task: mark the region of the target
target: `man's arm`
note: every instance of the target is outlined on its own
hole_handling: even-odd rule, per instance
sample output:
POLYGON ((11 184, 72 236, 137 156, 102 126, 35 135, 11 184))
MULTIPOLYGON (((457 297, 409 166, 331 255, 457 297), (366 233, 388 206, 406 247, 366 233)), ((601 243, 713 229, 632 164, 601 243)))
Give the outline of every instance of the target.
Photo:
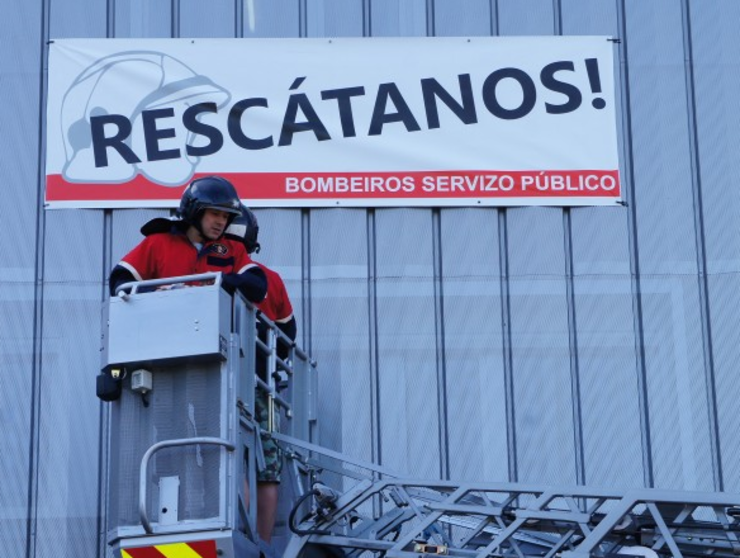
MULTIPOLYGON (((297 323, 295 317, 291 314, 289 320, 284 322, 279 321, 275 322, 277 327, 292 341, 295 341, 297 334, 297 323)), ((283 343, 277 343, 277 353, 278 357, 284 360, 289 356, 290 348, 283 343)))
MULTIPOLYGON (((297 334, 297 322, 294 316, 293 311, 292 304, 290 300, 282 277, 277 273, 273 271, 271 275, 271 280, 269 288, 270 294, 269 296, 273 298, 276 305, 275 310, 276 315, 275 324, 291 341, 295 341, 297 334)), ((282 343, 278 343, 277 351, 278 355, 282 360, 289 356, 289 347, 282 343)))
POLYGON ((114 267, 109 277, 109 290, 111 296, 115 296, 117 293, 119 285, 129 282, 137 280, 131 271, 119 264, 114 267))
POLYGON ((250 264, 245 270, 240 273, 232 273, 224 274, 222 281, 223 288, 232 293, 237 289, 251 302, 256 303, 260 302, 265 298, 267 291, 267 279, 263 271, 255 264, 250 264))

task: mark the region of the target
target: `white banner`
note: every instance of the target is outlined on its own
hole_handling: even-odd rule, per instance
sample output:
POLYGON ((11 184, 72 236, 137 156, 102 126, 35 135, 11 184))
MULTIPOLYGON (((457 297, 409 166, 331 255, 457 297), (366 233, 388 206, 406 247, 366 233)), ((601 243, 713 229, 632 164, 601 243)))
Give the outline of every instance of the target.
POLYGON ((222 39, 63 39, 50 44, 47 117, 47 207, 176 207, 184 186, 195 177, 217 173, 233 181, 245 203, 254 207, 548 205, 607 205, 621 201, 616 125, 612 43, 608 37, 480 37, 472 38, 222 39))

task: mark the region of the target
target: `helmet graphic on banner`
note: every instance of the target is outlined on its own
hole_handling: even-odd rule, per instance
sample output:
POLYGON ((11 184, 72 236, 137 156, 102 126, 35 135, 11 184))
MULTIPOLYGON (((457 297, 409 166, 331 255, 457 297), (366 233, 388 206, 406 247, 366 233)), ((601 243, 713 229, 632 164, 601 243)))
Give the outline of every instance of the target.
POLYGON ((119 183, 129 181, 139 173, 154 183, 167 186, 180 186, 191 178, 199 161, 199 157, 189 157, 185 150, 185 143, 196 145, 195 134, 190 133, 179 140, 180 145, 175 145, 176 140, 167 138, 169 149, 179 147, 181 156, 163 162, 143 160, 139 163, 129 164, 114 152, 109 154, 107 166, 96 168, 93 151, 90 118, 114 113, 128 118, 132 126, 131 136, 124 141, 137 153, 146 153, 141 117, 143 111, 161 108, 172 108, 178 116, 189 106, 206 101, 215 103, 220 109, 230 101, 230 93, 205 76, 197 74, 182 62, 167 54, 151 51, 131 51, 116 54, 97 60, 78 76, 64 95, 61 110, 61 131, 64 142, 65 162, 62 172, 63 177, 71 182, 119 183))
POLYGON ((183 193, 177 214, 184 221, 200 230, 201 219, 203 211, 207 209, 213 209, 230 213, 229 224, 237 217, 241 215, 241 203, 235 188, 228 180, 218 176, 206 176, 192 181, 183 193))
POLYGON ((225 236, 243 243, 249 254, 254 253, 259 253, 260 247, 258 240, 259 227, 257 218, 253 212, 243 204, 241 207, 241 214, 234 219, 226 231, 225 236))

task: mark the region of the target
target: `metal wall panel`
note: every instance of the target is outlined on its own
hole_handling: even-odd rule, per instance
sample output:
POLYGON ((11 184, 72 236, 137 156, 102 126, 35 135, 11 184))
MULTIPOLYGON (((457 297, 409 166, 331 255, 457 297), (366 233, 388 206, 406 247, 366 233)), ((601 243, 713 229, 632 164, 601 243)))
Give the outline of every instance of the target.
POLYGON ((433 5, 434 36, 487 36, 492 34, 493 21, 491 13, 491 0, 466 0, 465 9, 461 11, 459 1, 453 0, 436 0, 433 5))
POLYGON ((79 37, 90 38, 106 38, 106 22, 107 14, 106 3, 98 0, 81 0, 73 2, 48 2, 49 20, 49 38, 75 38, 79 37))
POLYGON ((365 30, 367 23, 364 16, 363 0, 306 0, 306 19, 307 37, 357 37, 365 35, 365 30))
POLYGON ((377 315, 379 361, 378 365, 381 453, 382 463, 393 469, 418 477, 440 476, 440 462, 438 390, 443 388, 438 384, 435 337, 437 328, 434 303, 433 230, 430 212, 425 209, 385 209, 376 211, 377 315))
POLYGON ((211 0, 204 2, 197 0, 179 0, 179 36, 185 38, 193 37, 218 38, 230 38, 238 36, 237 31, 237 9, 235 0, 211 0))
POLYGON ((692 2, 689 13, 693 62, 693 79, 696 119, 696 149, 698 157, 698 180, 701 187, 708 294, 714 376, 716 380, 717 432, 725 490, 740 491, 740 424, 737 409, 738 392, 737 363, 740 359, 737 322, 740 269, 740 245, 737 241, 740 218, 740 195, 736 183, 740 160, 737 156, 740 139, 736 94, 740 77, 738 70, 740 45, 733 33, 733 24, 740 15, 740 7, 736 2, 722 0, 705 6, 692 2))
MULTIPOLYGON (((639 3, 630 1, 625 8, 628 31, 627 47, 633 71, 630 80, 633 125, 632 148, 635 168, 634 201, 638 225, 639 263, 643 279, 644 337, 645 363, 647 376, 649 412, 651 416, 666 417, 672 407, 686 402, 661 392, 660 398, 651 393, 649 386, 681 382, 685 375, 702 378, 709 373, 702 358, 705 339, 701 317, 702 299, 697 278, 697 240, 699 233, 695 220, 694 181, 692 177, 690 128, 684 65, 685 50, 681 4, 674 2, 639 3), (671 211, 664 211, 667 203, 671 211)), ((669 440, 674 439, 672 423, 659 420, 650 420, 652 463, 662 460, 669 440)), ((666 473, 655 466, 651 476, 656 486, 675 486, 676 478, 666 478, 666 473)), ((702 450, 707 444, 695 440, 699 446, 682 448, 686 455, 702 450)), ((702 434, 698 440, 708 440, 709 431, 700 422, 695 426, 702 434)), ((696 472, 688 472, 684 480, 691 482, 696 472)), ((691 394, 706 399, 706 393, 691 394)))
POLYGON ((569 351, 568 312, 566 296, 563 223, 562 210, 553 208, 510 209, 507 213, 512 341, 512 363, 515 400, 517 480, 528 483, 540 478, 543 482, 571 484, 575 482, 574 440, 572 420, 569 351))
POLYGON ((377 424, 373 424, 372 400, 373 401, 370 360, 370 327, 368 299, 368 229, 366 211, 362 209, 313 210, 310 225, 310 267, 312 354, 319 364, 320 414, 322 423, 332 424, 332 428, 322 428, 319 435, 321 444, 364 460, 373 461, 373 448, 377 446, 377 424))
MULTIPOLYGON (((740 309, 740 277, 736 274, 715 274, 709 277, 712 313, 713 353, 716 377, 716 390, 719 438, 718 442, 721 453, 721 464, 725 491, 740 492, 740 444, 737 439, 740 434, 740 414, 737 409, 740 398, 740 382, 738 382, 738 362, 740 362, 740 328, 738 328, 738 309, 740 309)), ((704 460, 711 461, 711 456, 705 455, 704 460)))
POLYGON ((630 31, 627 40, 631 69, 630 82, 633 123, 633 148, 636 177, 634 202, 638 215, 641 271, 645 274, 682 273, 696 274, 696 254, 692 191, 685 80, 683 71, 684 57, 680 3, 669 0, 650 2, 628 1, 626 15, 630 31), (663 210, 669 205, 670 211, 663 210))
POLYGON ((427 19, 426 0, 406 0, 402 2, 395 0, 372 0, 370 4, 370 35, 380 37, 419 36, 427 36, 427 19))
POLYGON ((570 234, 573 269, 573 313, 575 325, 575 359, 573 373, 577 378, 580 391, 574 395, 574 402, 580 405, 580 429, 583 462, 582 481, 586 485, 609 486, 635 486, 642 482, 643 468, 639 441, 641 437, 637 363, 635 352, 635 338, 628 236, 628 207, 580 208, 570 210, 570 234))
POLYGON ((740 4, 731 0, 723 0, 706 5, 691 4, 691 32, 697 127, 697 150, 701 161, 699 172, 703 202, 707 265, 709 274, 737 273, 740 269, 740 243, 731 241, 736 238, 737 224, 740 220, 740 195, 736 178, 740 172, 740 159, 736 156, 740 145, 740 112, 736 110, 737 92, 740 87, 740 44, 735 38, 736 23, 740 17, 740 4))
POLYGON ((45 273, 45 284, 77 284, 83 286, 97 286, 102 293, 100 280, 104 273, 104 264, 102 254, 104 239, 103 212, 94 210, 66 211, 46 211, 45 246, 46 250, 45 273))
POLYGON ((454 479, 505 482, 509 480, 507 461, 506 387, 504 370, 501 297, 501 270, 499 260, 500 237, 498 209, 441 209, 441 258, 444 322, 444 352, 446 368, 446 397, 448 421, 446 436, 449 449, 449 477, 454 479))
POLYGON ((101 279, 103 272, 103 214, 99 211, 51 211, 46 213, 45 258, 42 345, 43 356, 39 372, 40 399, 42 412, 39 420, 38 493, 36 536, 36 557, 49 557, 61 555, 95 555, 98 547, 99 448, 100 444, 100 402, 94 398, 95 377, 100 368, 100 311, 103 294, 101 279), (65 526, 60 535, 60 524, 65 526))
POLYGON ((550 0, 528 0, 524 2, 517 0, 497 0, 498 22, 498 34, 505 36, 534 35, 552 35, 555 28, 554 2, 550 0))
POLYGON ((594 276, 575 277, 574 286, 576 303, 575 312, 577 327, 577 368, 579 383, 583 468, 583 484, 590 486, 634 487, 642 485, 644 476, 641 451, 640 413, 633 324, 631 281, 628 274, 622 277, 594 276))
MULTIPOLYGON (((40 371, 40 398, 42 411, 39 424, 40 453, 38 463, 38 501, 36 523, 36 557, 43 558, 59 556, 95 556, 98 549, 98 499, 101 489, 99 476, 100 426, 101 402, 95 398, 95 377, 100 368, 100 307, 101 291, 99 279, 87 282, 79 281, 49 282, 45 288, 43 346, 43 364, 40 371)), ((100 256, 95 263, 99 273, 100 256)))
POLYGON ((243 37, 284 37, 291 38, 301 36, 300 5, 300 0, 236 0, 241 2, 243 13, 243 37))
POLYGON ((114 1, 115 37, 126 38, 165 38, 176 37, 179 20, 173 20, 172 7, 178 5, 169 0, 126 0, 126 1, 114 1))
POLYGON ((0 222, 3 232, 0 236, 0 388, 0 500, 0 539, 6 548, 20 553, 25 550, 28 531, 29 480, 36 474, 32 466, 31 451, 37 451, 34 433, 39 412, 36 379, 38 328, 36 308, 37 216, 38 205, 40 108, 43 5, 39 2, 1 2, 3 16, 0 20, 0 38, 4 47, 0 50, 0 100, 4 108, 0 138, 0 168, 2 172, 2 200, 0 204, 0 222))
POLYGON ((704 376, 699 304, 695 277, 676 276, 644 281, 643 285, 645 294, 645 348, 648 377, 647 385, 650 412, 655 485, 661 487, 680 486, 690 490, 710 490, 714 489, 710 455, 706 385, 704 376))
POLYGON ((575 208, 570 210, 573 274, 581 276, 609 277, 614 276, 629 276, 630 270, 629 245, 626 241, 628 237, 628 209, 622 206, 610 208, 575 208))
POLYGON ((0 491, 0 538, 9 548, 24 549, 26 544, 28 509, 28 484, 31 473, 30 466, 31 428, 34 359, 34 338, 33 307, 34 289, 32 281, 21 282, 2 279, 0 294, 0 423, 3 432, 0 437, 0 491))
POLYGON ((601 35, 618 36, 617 3, 613 0, 593 0, 586 2, 579 0, 560 0, 560 20, 562 24, 562 35, 601 35))

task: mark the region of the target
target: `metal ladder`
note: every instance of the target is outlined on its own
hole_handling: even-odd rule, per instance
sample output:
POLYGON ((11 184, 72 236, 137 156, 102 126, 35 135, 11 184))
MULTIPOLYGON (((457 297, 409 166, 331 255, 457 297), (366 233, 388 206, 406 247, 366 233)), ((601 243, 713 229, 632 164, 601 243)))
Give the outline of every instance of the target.
POLYGON ((444 555, 475 558, 504 557, 586 558, 628 555, 688 557, 701 556, 730 557, 740 555, 740 506, 740 495, 643 489, 624 492, 580 487, 529 486, 520 484, 464 483, 418 479, 385 478, 373 481, 363 479, 342 493, 317 485, 310 510, 292 526, 296 534, 284 554, 284 558, 355 557, 415 558, 444 555))
POLYGON ((510 483, 486 483, 406 478, 382 466, 353 459, 322 447, 276 434, 277 439, 296 449, 289 457, 302 463, 312 487, 294 507, 289 524, 294 534, 283 554, 284 558, 417 558, 442 555, 475 558, 514 557, 607 558, 626 555, 652 557, 735 557, 740 555, 740 494, 649 489, 618 490, 588 487, 564 487, 510 483), (321 482, 322 475, 332 479, 332 489, 321 482))

